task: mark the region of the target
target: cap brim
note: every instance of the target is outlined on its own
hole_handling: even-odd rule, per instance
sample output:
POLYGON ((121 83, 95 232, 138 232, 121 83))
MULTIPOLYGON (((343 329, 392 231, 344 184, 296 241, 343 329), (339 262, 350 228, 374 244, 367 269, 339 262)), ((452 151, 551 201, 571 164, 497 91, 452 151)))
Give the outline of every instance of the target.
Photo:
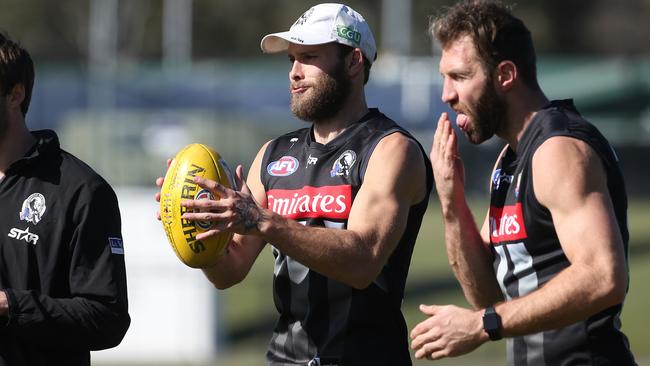
POLYGON ((301 45, 317 45, 335 42, 337 41, 330 37, 315 33, 307 33, 299 34, 295 32, 285 31, 286 32, 281 32, 269 34, 263 37, 260 44, 261 48, 264 53, 276 53, 286 51, 290 43, 301 45))
POLYGON ((269 34, 263 37, 260 44, 261 48, 264 53, 276 53, 288 50, 289 42, 289 31, 286 32, 281 32, 277 33, 269 34))

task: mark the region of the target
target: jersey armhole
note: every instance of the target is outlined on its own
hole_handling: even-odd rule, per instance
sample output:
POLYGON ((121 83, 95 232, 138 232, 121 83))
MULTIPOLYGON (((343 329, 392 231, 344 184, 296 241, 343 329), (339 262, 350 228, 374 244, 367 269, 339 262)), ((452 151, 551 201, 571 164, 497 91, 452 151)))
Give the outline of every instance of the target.
POLYGON ((277 144, 278 139, 273 139, 268 143, 264 152, 262 160, 260 164, 260 180, 262 184, 265 191, 268 191, 269 185, 267 170, 267 167, 269 163, 271 153, 277 144))

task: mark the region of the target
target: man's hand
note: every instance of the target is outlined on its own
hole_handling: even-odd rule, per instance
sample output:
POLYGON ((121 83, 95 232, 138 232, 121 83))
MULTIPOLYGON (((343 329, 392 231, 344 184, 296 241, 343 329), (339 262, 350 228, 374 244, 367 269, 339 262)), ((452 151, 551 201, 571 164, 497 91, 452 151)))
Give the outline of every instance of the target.
POLYGON ((260 207, 253 197, 249 188, 243 179, 243 169, 240 164, 236 170, 236 181, 241 190, 234 190, 226 187, 212 180, 194 176, 194 182, 203 188, 209 190, 214 197, 220 197, 215 200, 202 199, 198 200, 186 200, 181 203, 182 206, 195 211, 183 213, 182 219, 200 221, 209 221, 216 224, 211 229, 197 235, 197 239, 202 240, 219 234, 224 231, 228 231, 244 235, 260 233, 260 225, 269 219, 269 213, 260 207))
POLYGON ((471 352, 489 339, 488 335, 483 331, 482 311, 473 311, 451 305, 444 306, 428 305, 420 305, 420 311, 430 317, 417 325, 411 332, 411 348, 416 352, 414 356, 418 359, 426 358, 430 360, 459 356, 471 352))
MULTIPOLYGON (((159 191, 154 194, 154 198, 156 202, 160 202, 161 195, 160 190, 164 182, 164 177, 158 177, 155 181, 156 186, 159 188, 159 191)), ((168 170, 172 162, 172 159, 167 159, 166 163, 167 169, 166 167, 166 171, 168 170)), ((159 222, 161 219, 160 212, 158 209, 156 212, 156 217, 159 222)))
POLYGON ((451 204, 455 198, 464 198, 464 167, 458 153, 457 137, 454 132, 447 113, 441 113, 434 136, 430 154, 437 192, 440 200, 443 205, 451 204))

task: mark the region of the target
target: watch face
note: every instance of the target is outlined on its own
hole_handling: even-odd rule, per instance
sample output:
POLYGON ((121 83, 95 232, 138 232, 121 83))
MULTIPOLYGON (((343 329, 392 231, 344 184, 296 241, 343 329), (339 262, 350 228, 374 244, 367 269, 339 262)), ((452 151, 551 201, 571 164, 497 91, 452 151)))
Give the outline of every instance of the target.
POLYGON ((483 317, 483 323, 484 329, 488 334, 491 340, 498 340, 502 338, 501 333, 501 323, 499 315, 495 312, 493 308, 490 307, 485 310, 483 317))
POLYGON ((498 330, 499 326, 498 322, 494 314, 492 314, 484 316, 484 327, 488 330, 498 330))

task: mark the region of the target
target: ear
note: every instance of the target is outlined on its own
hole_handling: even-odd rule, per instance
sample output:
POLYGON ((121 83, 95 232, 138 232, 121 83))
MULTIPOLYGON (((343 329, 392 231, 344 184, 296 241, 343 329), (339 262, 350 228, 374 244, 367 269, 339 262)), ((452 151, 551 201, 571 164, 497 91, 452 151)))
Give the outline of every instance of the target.
POLYGON ((25 98, 25 89, 23 84, 16 84, 8 94, 6 97, 6 101, 11 108, 16 108, 20 110, 21 104, 25 98))
POLYGON ((508 60, 504 60, 499 63, 496 68, 496 75, 495 82, 498 89, 503 91, 507 91, 513 88, 514 84, 517 79, 518 75, 518 71, 516 66, 513 62, 508 60))
POLYGON ((354 78, 359 74, 363 75, 364 71, 364 63, 365 59, 363 54, 360 48, 354 48, 352 52, 348 55, 350 60, 347 60, 348 71, 351 77, 354 78))

